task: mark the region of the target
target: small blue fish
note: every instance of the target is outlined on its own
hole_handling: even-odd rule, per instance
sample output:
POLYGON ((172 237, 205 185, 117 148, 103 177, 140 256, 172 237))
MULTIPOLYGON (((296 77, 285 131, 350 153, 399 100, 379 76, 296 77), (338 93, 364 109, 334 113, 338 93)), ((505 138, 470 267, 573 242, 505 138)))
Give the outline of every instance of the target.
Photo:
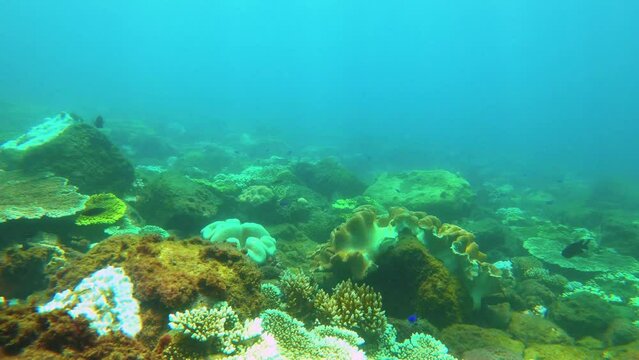
POLYGON ((411 314, 407 319, 410 324, 415 324, 417 322, 418 318, 416 314, 411 314))

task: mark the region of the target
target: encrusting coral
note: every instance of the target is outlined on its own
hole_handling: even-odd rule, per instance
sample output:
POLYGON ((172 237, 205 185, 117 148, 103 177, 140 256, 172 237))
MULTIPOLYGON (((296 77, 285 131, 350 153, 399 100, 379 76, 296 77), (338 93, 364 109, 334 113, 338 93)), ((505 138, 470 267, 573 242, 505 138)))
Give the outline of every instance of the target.
POLYGON ((100 224, 105 224, 109 225, 115 223, 124 217, 127 209, 127 204, 112 193, 104 193, 102 194, 96 194, 89 197, 84 209, 77 218, 75 222, 78 225, 82 226, 100 224))

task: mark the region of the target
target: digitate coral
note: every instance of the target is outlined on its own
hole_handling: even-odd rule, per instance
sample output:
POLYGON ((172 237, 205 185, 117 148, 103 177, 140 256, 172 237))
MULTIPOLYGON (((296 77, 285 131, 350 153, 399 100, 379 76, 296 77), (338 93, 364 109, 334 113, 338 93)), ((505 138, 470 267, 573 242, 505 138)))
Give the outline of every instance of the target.
POLYGON ((382 299, 380 294, 376 292, 369 286, 362 284, 353 284, 349 279, 340 283, 333 289, 333 293, 329 295, 321 289, 315 298, 315 308, 319 322, 348 329, 355 331, 369 342, 377 340, 381 334, 385 331, 387 323, 385 312, 382 308, 382 299))
POLYGON ((261 333, 260 323, 256 324, 252 321, 241 322, 234 310, 225 302, 221 302, 212 308, 202 307, 188 310, 169 315, 169 327, 200 343, 212 343, 214 348, 212 351, 218 353, 231 354, 235 353, 240 343, 241 342, 260 334, 254 331, 256 325, 261 333))
POLYGON ((75 222, 78 225, 82 226, 100 224, 113 224, 122 219, 126 212, 127 206, 125 202, 120 199, 115 195, 111 193, 104 193, 102 194, 96 194, 89 197, 84 209, 77 218, 75 222))
POLYGON ((287 269, 280 275, 280 287, 282 292, 285 309, 290 313, 303 320, 312 315, 316 296, 318 291, 318 286, 306 274, 299 270, 293 269, 287 269))

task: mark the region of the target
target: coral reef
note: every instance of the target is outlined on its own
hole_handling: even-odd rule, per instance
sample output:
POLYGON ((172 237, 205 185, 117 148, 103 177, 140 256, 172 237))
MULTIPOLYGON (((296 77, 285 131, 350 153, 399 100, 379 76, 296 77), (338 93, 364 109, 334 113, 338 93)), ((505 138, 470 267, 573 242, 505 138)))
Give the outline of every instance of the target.
POLYGON ((0 287, 2 296, 10 298, 23 298, 36 291, 45 289, 48 285, 47 272, 47 266, 57 254, 53 248, 44 246, 32 246, 26 248, 22 247, 14 248, 9 248, 0 253, 0 287))
POLYGON ((385 307, 389 314, 396 317, 405 318, 414 312, 439 326, 443 326, 461 321, 468 307, 464 305, 465 294, 459 280, 449 272, 443 263, 430 254, 424 245, 416 239, 404 239, 378 259, 379 269, 365 280, 383 295, 385 307))
POLYGON ((244 316, 255 314, 261 309, 263 298, 259 290, 261 275, 255 264, 232 247, 226 244, 212 244, 200 240, 184 241, 164 240, 158 235, 137 236, 133 235, 124 235, 110 238, 97 244, 82 258, 71 262, 57 273, 54 284, 57 292, 69 288, 106 264, 123 268, 133 282, 133 296, 139 300, 144 327, 140 335, 144 338, 151 338, 159 334, 146 332, 158 328, 144 314, 149 308, 160 315, 160 322, 170 312, 184 309, 190 306, 199 298, 211 302, 226 301, 240 314, 244 316))
POLYGON ((365 359, 365 354, 356 347, 364 342, 357 334, 344 329, 323 326, 309 331, 305 328, 303 323, 293 318, 286 313, 279 310, 270 309, 265 311, 261 316, 264 331, 259 342, 248 348, 242 358, 257 359, 271 359, 275 358, 292 359, 341 359, 345 360, 352 359, 365 359))
POLYGON ((68 185, 68 181, 63 178, 45 174, 39 175, 28 175, 20 171, 0 171, 0 223, 15 219, 39 219, 43 217, 56 218, 68 216, 75 214, 83 209, 89 197, 78 193, 75 186, 68 185))
MULTIPOLYGON (((169 315, 169 327, 179 333, 184 337, 194 340, 202 346, 202 353, 221 353, 229 355, 234 353, 241 347, 240 343, 258 335, 261 331, 261 320, 241 322, 233 309, 225 301, 217 304, 212 308, 200 307, 169 315), (257 325, 258 333, 254 330, 257 325)), ((180 352, 179 348, 185 346, 194 348, 193 344, 179 344, 187 339, 179 339, 167 347, 167 354, 174 354, 180 352)))
POLYGON ((139 304, 133 296, 133 285, 122 269, 109 266, 101 270, 98 270, 89 277, 82 280, 72 291, 68 289, 55 295, 49 303, 38 307, 38 313, 46 313, 56 310, 65 309, 73 319, 82 316, 90 321, 90 327, 101 336, 113 332, 120 332, 130 337, 135 337, 142 327, 139 311, 139 304))
POLYGON ((322 290, 319 291, 315 297, 314 307, 318 320, 322 323, 344 328, 355 331, 368 342, 375 342, 383 334, 386 329, 387 321, 385 312, 382 308, 382 297, 369 286, 365 285, 355 285, 349 279, 338 284, 330 295, 322 290))
POLYGON ((124 359, 143 358, 152 360, 160 358, 139 342, 123 335, 111 334, 98 337, 96 333, 90 328, 88 320, 82 317, 74 319, 64 312, 59 310, 48 313, 40 314, 34 312, 32 306, 15 306, 0 311, 0 357, 11 356, 27 359, 66 359, 73 358, 93 360, 108 359, 124 359))
POLYGON ((379 176, 373 184, 367 188, 364 194, 374 199, 386 207, 401 206, 412 209, 436 214, 449 219, 456 219, 468 214, 473 204, 474 194, 467 180, 458 175, 442 170, 427 170, 425 171, 413 171, 394 175, 386 174, 379 176))
POLYGON ((334 159, 328 158, 315 163, 301 162, 295 164, 292 169, 294 173, 301 181, 305 185, 328 198, 330 198, 335 195, 346 196, 353 196, 360 195, 365 188, 364 182, 362 182, 334 159))
POLYGON ((104 193, 90 196, 83 210, 76 219, 75 224, 82 226, 98 224, 113 224, 124 217, 127 209, 127 204, 115 195, 111 193, 104 193))
POLYGON ((413 333, 411 336, 400 343, 396 341, 397 334, 395 329, 389 325, 383 334, 379 350, 373 352, 374 358, 391 359, 414 360, 432 359, 435 360, 456 360, 453 356, 448 354, 448 348, 441 342, 430 335, 421 333, 413 333))
POLYGON ((522 244, 532 255, 541 260, 551 264, 557 265, 563 268, 572 269, 584 272, 606 272, 611 268, 621 272, 635 273, 639 272, 639 261, 632 257, 620 254, 609 248, 598 246, 595 234, 584 228, 573 228, 568 226, 555 224, 548 220, 538 219, 533 226, 513 230, 526 240, 522 244), (562 256, 562 250, 568 245, 579 240, 589 240, 589 247, 588 256, 577 256, 569 258, 562 256))
POLYGON ((459 356, 468 351, 476 349, 485 349, 505 351, 511 353, 521 356, 525 348, 524 344, 514 339, 508 334, 502 331, 496 329, 482 328, 476 325, 464 324, 454 324, 443 330, 440 336, 441 340, 448 346, 453 355, 459 356))
POLYGON ((6 152, 12 158, 9 162, 12 169, 22 169, 31 172, 51 172, 58 176, 66 178, 83 193, 93 193, 110 192, 121 194, 130 189, 134 180, 134 171, 132 166, 112 143, 95 127, 85 123, 76 116, 66 113, 62 113, 53 118, 45 119, 44 123, 33 128, 22 137, 5 144, 6 152))
POLYGON ((385 253, 399 241, 400 236, 411 235, 425 244, 429 252, 442 262, 453 275, 459 278, 473 301, 473 308, 479 310, 483 296, 500 290, 501 271, 491 264, 485 263, 486 255, 480 252, 473 234, 455 225, 442 223, 437 217, 421 212, 412 212, 402 208, 391 208, 386 216, 378 217, 373 206, 364 206, 357 209, 349 220, 335 229, 327 243, 319 247, 313 255, 319 265, 318 269, 324 271, 328 270, 343 278, 362 279, 378 266, 375 262, 380 255, 385 253))
POLYGON ((313 311, 315 304, 315 298, 319 289, 317 285, 305 274, 299 270, 287 269, 280 275, 280 287, 282 291, 283 299, 286 311, 298 318, 304 320, 308 317, 313 315, 313 311))
POLYGON ((138 201, 136 207, 140 214, 147 222, 161 227, 168 230, 176 230, 191 234, 195 233, 209 222, 218 212, 222 201, 217 191, 211 187, 196 182, 181 174, 172 172, 165 172, 157 174, 150 174, 142 178, 145 185, 139 190, 138 201))
POLYGON ((253 185, 255 186, 250 186, 243 190, 237 199, 241 202, 246 203, 252 206, 259 206, 272 201, 275 196, 273 192, 269 187, 262 185, 253 185))
POLYGON ((263 226, 255 223, 242 223, 237 219, 228 219, 224 221, 217 221, 210 224, 203 228, 200 232, 203 239, 213 242, 227 242, 235 245, 238 249, 246 252, 249 258, 259 264, 263 264, 275 254, 276 248, 276 241, 263 226))

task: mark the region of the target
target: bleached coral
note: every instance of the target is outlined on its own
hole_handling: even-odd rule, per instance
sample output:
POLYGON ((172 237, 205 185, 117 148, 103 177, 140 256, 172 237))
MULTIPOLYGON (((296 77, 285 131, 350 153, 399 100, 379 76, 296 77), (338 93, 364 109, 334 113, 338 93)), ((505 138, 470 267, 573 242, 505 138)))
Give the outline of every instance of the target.
POLYGON ((379 358, 387 360, 456 360, 453 356, 449 354, 446 346, 441 342, 430 335, 421 333, 413 333, 411 337, 400 343, 396 341, 397 333, 396 329, 391 325, 387 325, 384 333, 380 339, 380 347, 372 354, 374 358, 379 358))
POLYGON ((109 266, 101 270, 98 270, 89 277, 84 279, 72 290, 67 290, 56 294, 50 302, 37 308, 39 313, 44 313, 60 309, 65 309, 71 317, 76 318, 82 316, 89 320, 91 326, 100 336, 113 332, 120 332, 130 337, 134 337, 142 328, 142 324, 139 314, 139 304, 133 296, 133 287, 129 277, 125 275, 123 269, 109 266))
POLYGON ((334 359, 338 360, 365 359, 365 353, 351 343, 359 341, 357 334, 343 329, 328 329, 323 327, 316 331, 308 331, 300 321, 293 318, 286 313, 279 310, 271 309, 266 311, 262 314, 264 333, 260 341, 248 349, 245 354, 236 358, 247 359, 305 359, 309 360, 320 359, 334 359))
POLYGON ((74 117, 68 113, 63 112, 53 117, 47 118, 40 124, 33 127, 26 133, 17 138, 18 139, 8 141, 0 146, 0 149, 6 150, 21 151, 22 152, 46 143, 57 137, 71 125, 81 123, 82 120, 74 117))
POLYGON ((233 354, 237 349, 237 345, 241 342, 257 335, 261 333, 261 322, 249 321, 242 323, 235 312, 225 301, 212 308, 202 307, 188 310, 169 315, 169 328, 180 332, 199 342, 215 342, 221 352, 225 354, 233 354))

